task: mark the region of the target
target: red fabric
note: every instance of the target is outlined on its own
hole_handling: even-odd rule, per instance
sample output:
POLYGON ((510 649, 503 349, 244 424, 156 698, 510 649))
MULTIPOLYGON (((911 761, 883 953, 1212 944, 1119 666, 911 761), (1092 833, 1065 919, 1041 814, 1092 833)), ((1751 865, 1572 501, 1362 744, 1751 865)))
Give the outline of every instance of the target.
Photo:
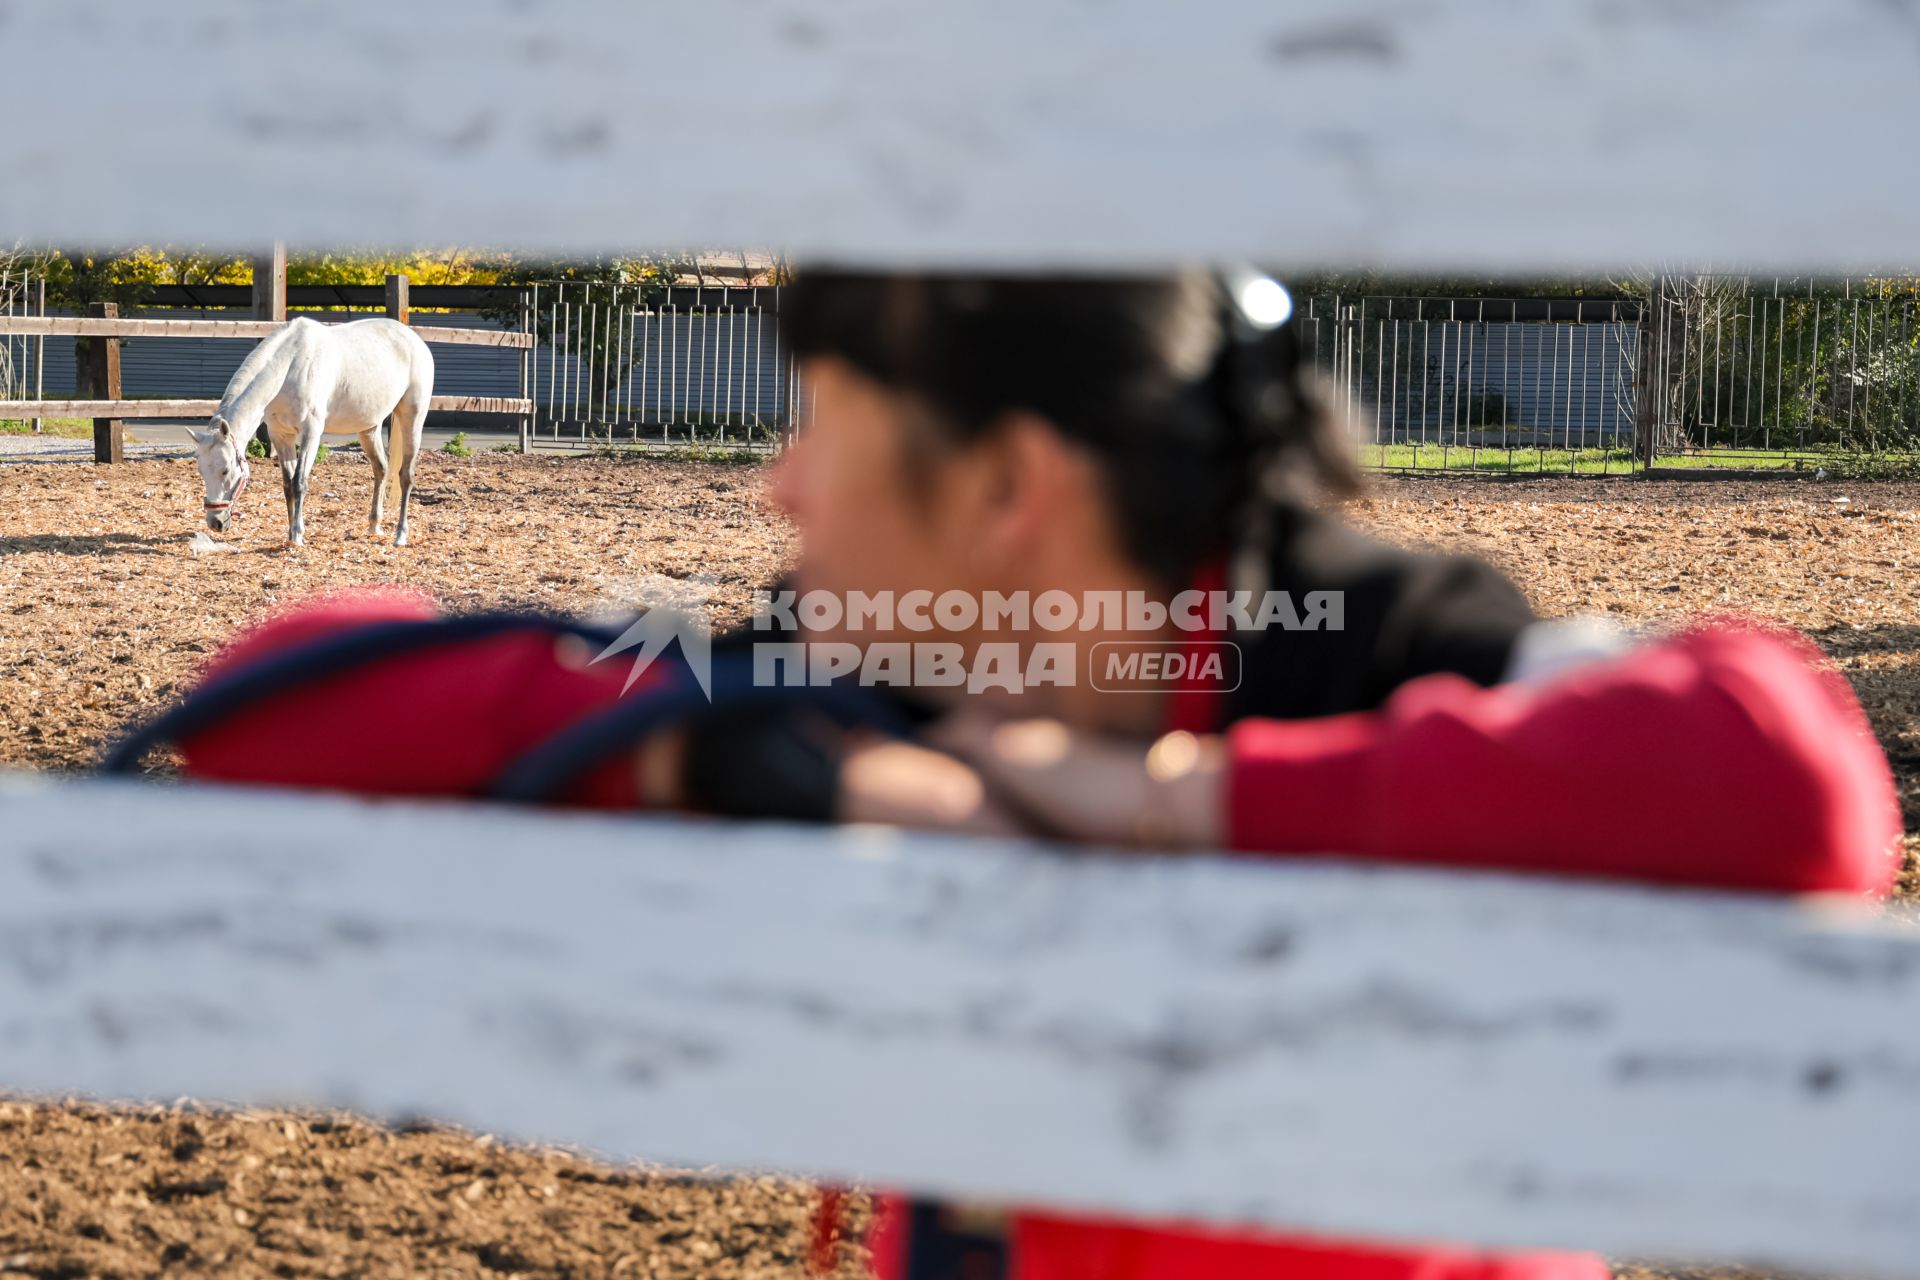
MULTIPOLYGON (((566 725, 619 699, 628 668, 620 662, 589 666, 578 642, 531 630, 441 646, 376 662, 349 674, 291 687, 180 743, 189 776, 214 780, 413 796, 477 795, 506 763, 566 725)), ((302 605, 241 636, 209 665, 209 678, 266 654, 366 624, 435 617, 430 601, 412 592, 383 591, 346 594, 302 605)), ((568 799, 588 807, 631 808, 639 805, 635 771, 626 761, 613 761, 582 780, 568 799)))
MULTIPOLYGON (((1886 763, 1843 682, 1810 669, 1806 649, 1753 631, 1717 630, 1690 635, 1544 685, 1486 689, 1443 675, 1408 683, 1381 712, 1301 722, 1243 721, 1230 728, 1229 823, 1235 848, 1271 854, 1344 853, 1382 859, 1783 891, 1885 892, 1893 877, 1900 815, 1886 763), (1594 803, 1595 786, 1625 790, 1626 801, 1594 803)), ((619 698, 624 666, 586 666, 543 633, 480 640, 383 662, 356 674, 296 689, 182 744, 193 776, 411 795, 475 794, 507 760, 560 727, 619 698)), ((1487 1255, 1437 1245, 1398 1248, 1027 1213, 1014 1224, 1016 1280, 1279 1280, 1603 1280, 1608 1270, 1596 1257, 1566 1254, 1487 1255)), ((215 661, 211 671, 361 623, 434 616, 424 597, 392 592, 341 597, 300 608, 241 638, 215 661)), ((871 1243, 879 1275, 894 1280, 905 1262, 900 1200, 885 1198, 871 1243)), ((617 763, 584 780, 574 799, 602 807, 635 805, 633 769, 617 763)), ((1219 698, 1176 700, 1169 728, 1215 729, 1219 698)), ((830 1233, 841 1215, 830 1207, 817 1219, 830 1233)))
POLYGON ((1230 840, 1236 849, 1268 853, 1343 853, 1381 859, 1786 892, 1886 893, 1897 871, 1898 806, 1889 768, 1850 692, 1837 676, 1812 670, 1801 647, 1755 631, 1719 629, 1691 634, 1544 684, 1481 688, 1452 675, 1409 682, 1379 712, 1300 722, 1242 721, 1230 729, 1230 840))
POLYGON ((813 1218, 808 1254, 808 1272, 817 1276, 829 1275, 838 1269, 838 1248, 843 1232, 843 1217, 845 1193, 838 1187, 827 1187, 822 1189, 813 1218))
POLYGON ((873 1220, 865 1238, 871 1272, 877 1280, 904 1280, 907 1260, 910 1201, 902 1195, 876 1193, 873 1198, 873 1220))
POLYGON ((1608 1280, 1610 1269, 1598 1256, 1544 1252, 1496 1255, 1440 1245, 1395 1249, 1352 1242, 1243 1233, 1228 1234, 1172 1225, 1153 1227, 1128 1222, 1061 1218, 1032 1214, 1019 1218, 1014 1233, 1012 1280, 1169 1280, 1198 1276, 1210 1280, 1608 1280))
MULTIPOLYGON (((1812 670, 1805 645, 1748 630, 1702 631, 1544 685, 1484 688, 1450 675, 1410 682, 1380 712, 1297 722, 1243 720, 1230 728, 1230 830, 1235 848, 1262 853, 1349 853, 1373 858, 1792 892, 1885 893, 1896 872, 1900 817, 1889 769, 1851 693, 1837 676, 1812 670), (1628 801, 1594 803, 1595 786, 1627 790, 1628 801)), ((1451 1280, 1604 1280, 1610 1271, 1598 1256, 1560 1253, 1490 1254, 1435 1244, 1402 1248, 1027 1213, 1015 1222, 1014 1280, 1451 1280)), ((1174 704, 1168 728, 1202 729, 1203 700, 1174 704)))
MULTIPOLYGON (((1226 717, 1226 689, 1217 683, 1205 681, 1181 682, 1169 690, 1162 728, 1163 733, 1182 731, 1195 734, 1211 734, 1219 731, 1226 717)), ((1188 635, 1181 647, 1181 655, 1191 665, 1226 638, 1221 632, 1200 631, 1188 635)), ((1224 562, 1204 565, 1196 575, 1191 590, 1211 595, 1225 590, 1228 577, 1224 562)))

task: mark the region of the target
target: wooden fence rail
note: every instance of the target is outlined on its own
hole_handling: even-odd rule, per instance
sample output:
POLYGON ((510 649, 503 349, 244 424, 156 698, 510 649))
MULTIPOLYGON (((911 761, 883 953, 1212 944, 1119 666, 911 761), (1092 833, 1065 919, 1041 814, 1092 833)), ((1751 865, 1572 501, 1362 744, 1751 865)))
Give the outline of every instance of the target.
MULTIPOLYGON (((208 418, 221 404, 217 399, 118 400, 0 400, 0 417, 94 417, 122 419, 208 418)), ((534 412, 531 399, 500 397, 448 395, 432 397, 429 411, 525 415, 534 412)))
POLYGON ((1830 1272, 1920 1276, 1920 934, 1859 909, 1815 910, 1749 897, 1325 864, 1064 855, 1032 845, 774 825, 624 819, 159 785, 0 781, 0 1085, 31 1093, 346 1106, 382 1116, 419 1115, 680 1165, 867 1178, 940 1196, 1383 1237, 1601 1249, 1613 1256, 1745 1260, 1830 1272))
POLYGON ((1198 11, 1159 0, 1109 0, 1092 30, 1079 3, 1005 0, 915 7, 912 21, 863 21, 840 0, 792 0, 766 9, 575 0, 565 6, 352 0, 292 7, 233 0, 175 0, 130 11, 124 0, 63 0, 8 9, 8 66, 11 101, 59 104, 81 146, 50 146, 41 129, 0 129, 0 225, 31 243, 250 243, 268 229, 296 244, 486 244, 565 252, 682 245, 779 245, 812 259, 906 265, 1138 268, 1229 255, 1309 269, 1616 275, 1631 263, 1728 262, 1785 272, 1910 267, 1920 167, 1902 163, 1920 107, 1913 6, 1905 0, 1745 0, 1737 4, 1626 4, 1224 0, 1198 11), (642 46, 729 50, 721 112, 708 59, 661 59, 637 77, 622 58, 642 46), (407 69, 411 115, 382 111, 393 69, 371 50, 440 50, 407 69), (194 65, 219 32, 222 75, 152 93, 153 68, 194 65), (499 86, 540 84, 539 110, 506 110, 499 86), (1725 175, 1780 175, 1785 147, 1792 174, 1753 195, 1725 175), (1768 94, 1790 90, 1791 112, 1761 110, 1768 94), (314 174, 353 174, 350 185, 317 190, 314 174), (209 175, 243 175, 209 199, 209 175), (72 92, 73 67, 84 58, 88 91, 72 92), (289 64, 328 68, 326 76, 288 75, 289 64), (980 67, 992 66, 994 92, 980 93, 980 67))
MULTIPOLYGON (((44 314, 29 316, 0 316, 0 338, 66 336, 95 339, 89 352, 92 386, 102 399, 0 400, 0 416, 31 418, 37 432, 46 417, 90 417, 94 420, 95 461, 108 464, 124 461, 124 420, 209 416, 220 404, 216 399, 129 400, 123 397, 120 370, 120 341, 129 338, 265 339, 285 326, 286 257, 284 245, 276 244, 270 252, 255 259, 255 321, 120 318, 115 303, 95 303, 88 317, 48 316, 44 314)), ((410 326, 426 342, 519 350, 521 397, 434 396, 429 411, 515 415, 519 420, 521 449, 529 447, 533 407, 528 356, 538 342, 523 302, 521 330, 478 330, 432 326, 410 326)), ((389 317, 410 324, 410 281, 403 275, 391 275, 385 286, 385 308, 389 317)))
MULTIPOLYGON (((280 322, 165 319, 110 319, 79 317, 0 316, 0 336, 57 336, 131 338, 177 338, 262 339, 284 327, 280 322)), ((531 350, 536 344, 534 334, 507 330, 485 330, 416 325, 412 329, 429 343, 531 350)))

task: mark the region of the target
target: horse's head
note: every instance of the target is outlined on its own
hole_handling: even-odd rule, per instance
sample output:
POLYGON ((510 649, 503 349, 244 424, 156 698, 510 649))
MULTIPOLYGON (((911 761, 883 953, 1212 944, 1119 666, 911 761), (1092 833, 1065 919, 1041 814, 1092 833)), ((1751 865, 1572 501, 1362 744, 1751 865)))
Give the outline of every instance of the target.
POLYGON ((191 432, 196 448, 196 461, 205 489, 204 511, 208 527, 215 531, 225 531, 230 525, 234 507, 247 485, 250 475, 245 442, 234 433, 225 417, 215 414, 208 430, 191 432))

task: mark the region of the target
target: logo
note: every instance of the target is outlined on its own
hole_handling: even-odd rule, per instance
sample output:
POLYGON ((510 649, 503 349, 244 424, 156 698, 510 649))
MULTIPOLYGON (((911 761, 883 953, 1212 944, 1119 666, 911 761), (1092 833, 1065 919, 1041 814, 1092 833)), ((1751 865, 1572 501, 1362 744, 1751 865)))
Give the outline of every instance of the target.
POLYGON ((1153 642, 1100 642, 1093 647, 1091 659, 1091 685, 1101 692, 1146 692, 1156 689, 1231 692, 1240 688, 1243 656, 1240 646, 1232 641, 1190 642, 1177 648, 1153 642))
POLYGON ((712 698, 711 677, 711 630, 706 607, 712 598, 717 579, 703 573, 683 580, 654 574, 635 581, 621 594, 624 607, 638 610, 638 616, 592 660, 590 666, 633 650, 632 663, 621 693, 628 692, 677 640, 682 662, 710 702, 712 698))
MULTIPOLYGON (((1093 592, 1080 599, 1064 591, 983 595, 917 590, 895 598, 892 593, 757 592, 751 630, 765 635, 752 644, 752 682, 755 688, 818 686, 839 682, 914 688, 958 687, 970 693, 1077 684, 1085 676, 1098 691, 1123 693, 1157 690, 1231 692, 1242 683, 1244 656, 1240 643, 1222 637, 1267 631, 1343 631, 1345 598, 1338 592, 1307 592, 1297 601, 1286 592, 1184 592, 1166 602, 1135 592, 1093 592), (967 645, 934 637, 972 632, 1008 635, 967 645), (868 644, 830 637, 841 631, 878 633, 868 644), (1092 633, 1086 651, 1063 633, 1092 633), (1098 639, 1116 633, 1142 636, 1136 640, 1098 639), (901 630, 930 638, 896 639, 901 630)), ((617 590, 622 617, 638 614, 591 662, 633 654, 623 695, 677 642, 683 666, 712 701, 712 642, 707 608, 717 583, 709 574, 680 579, 650 574, 617 590)))

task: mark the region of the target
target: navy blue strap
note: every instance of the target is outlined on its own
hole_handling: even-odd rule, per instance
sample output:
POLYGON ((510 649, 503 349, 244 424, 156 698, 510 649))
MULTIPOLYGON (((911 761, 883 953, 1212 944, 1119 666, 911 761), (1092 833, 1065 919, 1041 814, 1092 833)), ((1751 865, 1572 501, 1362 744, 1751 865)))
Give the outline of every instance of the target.
MULTIPOLYGON (((863 726, 895 736, 909 736, 910 724, 898 706, 859 686, 756 686, 750 647, 716 652, 711 666, 711 700, 682 663, 675 663, 667 678, 563 728, 511 761, 490 784, 487 794, 502 800, 537 804, 558 799, 586 773, 653 734, 717 706, 807 706, 844 727, 863 726)), ((547 615, 507 613, 369 623, 276 651, 225 672, 116 744, 98 769, 104 775, 132 774, 152 750, 204 731, 270 697, 329 678, 338 677, 375 662, 440 646, 533 629, 556 635, 577 635, 603 647, 617 638, 614 630, 547 615)))
POLYGON ((550 802, 560 797, 585 774, 665 728, 687 721, 710 709, 751 706, 808 707, 843 727, 866 727, 898 738, 910 735, 909 720, 899 707, 866 687, 838 684, 796 686, 755 684, 751 649, 714 653, 710 677, 711 698, 684 666, 678 666, 665 681, 572 723, 518 757, 499 774, 488 791, 493 799, 530 804, 550 802))
POLYGON ((491 613, 446 619, 400 620, 364 624, 265 655, 216 677, 166 712, 117 743, 102 762, 98 772, 108 775, 133 774, 147 754, 159 747, 203 731, 265 699, 317 681, 335 677, 377 661, 449 643, 473 641, 516 630, 538 629, 557 635, 576 635, 606 646, 617 633, 564 618, 522 613, 491 613))

